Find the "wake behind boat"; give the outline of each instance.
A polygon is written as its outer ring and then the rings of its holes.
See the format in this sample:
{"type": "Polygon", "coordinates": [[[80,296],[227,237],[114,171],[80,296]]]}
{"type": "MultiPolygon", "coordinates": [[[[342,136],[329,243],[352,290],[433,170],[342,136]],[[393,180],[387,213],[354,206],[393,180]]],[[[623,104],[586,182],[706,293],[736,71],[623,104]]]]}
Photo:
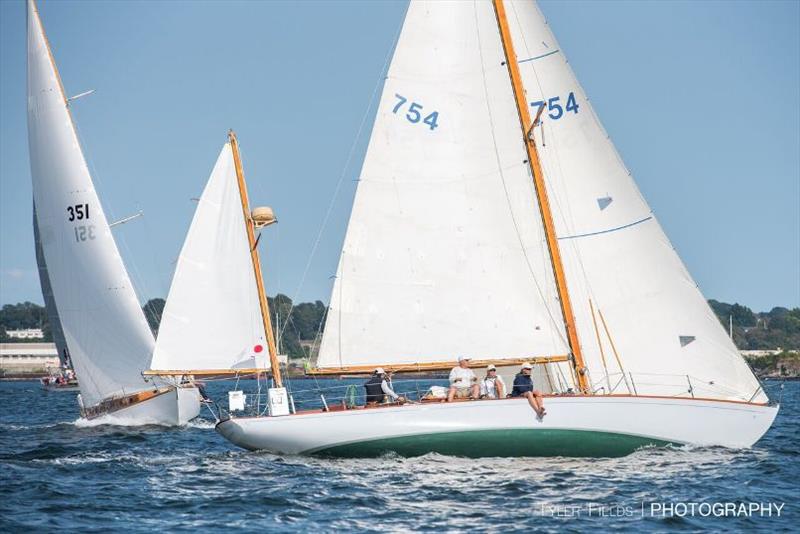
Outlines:
{"type": "Polygon", "coordinates": [[[35,226],[50,289],[73,365],[80,384],[79,404],[82,416],[91,419],[113,412],[116,419],[127,424],[150,424],[181,425],[199,414],[199,391],[193,385],[159,379],[145,379],[141,373],[149,367],[154,347],[154,340],[126,271],[92,181],[78,139],[69,109],[70,102],[65,93],[34,2],[28,0],[28,133],[34,200],[35,226]]]}

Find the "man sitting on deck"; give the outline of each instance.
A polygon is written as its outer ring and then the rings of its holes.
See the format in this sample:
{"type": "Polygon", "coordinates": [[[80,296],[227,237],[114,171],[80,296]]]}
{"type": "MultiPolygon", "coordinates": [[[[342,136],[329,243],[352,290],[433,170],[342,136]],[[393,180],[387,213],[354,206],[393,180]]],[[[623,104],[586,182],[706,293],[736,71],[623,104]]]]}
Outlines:
{"type": "Polygon", "coordinates": [[[473,371],[468,366],[470,358],[458,356],[458,365],[452,369],[449,376],[450,386],[448,393],[447,401],[451,402],[456,398],[462,399],[467,398],[477,399],[479,396],[479,387],[477,383],[477,378],[473,371]]]}
{"type": "Polygon", "coordinates": [[[383,368],[376,368],[372,376],[364,385],[366,392],[366,401],[368,405],[380,404],[388,401],[404,403],[406,399],[394,392],[391,382],[391,372],[386,373],[383,368]]]}
{"type": "Polygon", "coordinates": [[[511,396],[514,397],[525,397],[540,419],[546,414],[543,404],[543,400],[541,392],[533,388],[533,382],[531,377],[532,367],[531,363],[524,363],[519,374],[515,375],[511,396]]]}

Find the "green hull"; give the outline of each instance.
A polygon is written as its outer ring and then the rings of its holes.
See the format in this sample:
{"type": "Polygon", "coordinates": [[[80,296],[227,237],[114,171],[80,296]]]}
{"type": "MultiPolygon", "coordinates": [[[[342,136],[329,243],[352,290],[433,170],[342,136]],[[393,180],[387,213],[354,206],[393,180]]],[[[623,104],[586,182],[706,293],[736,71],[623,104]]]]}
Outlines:
{"type": "Polygon", "coordinates": [[[419,456],[432,452],[448,455],[467,457],[552,457],[556,456],[577,457],[618,457],[627,455],[642,447],[649,446],[666,446],[673,443],[661,440],[639,436],[581,430],[533,429],[508,429],[503,430],[454,432],[405,436],[350,443],[309,451],[310,454],[328,457],[373,457],[392,452],[407,457],[419,456]]]}

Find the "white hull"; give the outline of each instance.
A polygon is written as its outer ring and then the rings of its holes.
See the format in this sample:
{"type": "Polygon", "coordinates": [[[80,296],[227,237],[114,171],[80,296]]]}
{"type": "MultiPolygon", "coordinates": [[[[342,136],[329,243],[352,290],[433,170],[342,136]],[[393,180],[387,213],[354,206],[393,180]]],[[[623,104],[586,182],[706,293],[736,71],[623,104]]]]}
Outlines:
{"type": "Polygon", "coordinates": [[[710,400],[621,396],[593,397],[546,397],[547,415],[540,421],[524,399],[445,403],[430,403],[336,412],[300,414],[282,417],[241,417],[221,421],[215,428],[226,438],[242,448],[292,454],[317,454],[341,456],[370,456],[392,451],[405,455],[415,455],[433,452],[471,456],[618,456],[627,454],[642,446],[671,444],[712,445],[736,448],[750,447],[762,437],[774,420],[779,407],[710,400]]]}
{"type": "Polygon", "coordinates": [[[151,425],[174,426],[181,426],[186,424],[192,419],[198,416],[201,408],[199,389],[192,387],[176,387],[167,392],[118,410],[93,418],[92,422],[103,424],[116,424],[128,426],[151,425]]]}

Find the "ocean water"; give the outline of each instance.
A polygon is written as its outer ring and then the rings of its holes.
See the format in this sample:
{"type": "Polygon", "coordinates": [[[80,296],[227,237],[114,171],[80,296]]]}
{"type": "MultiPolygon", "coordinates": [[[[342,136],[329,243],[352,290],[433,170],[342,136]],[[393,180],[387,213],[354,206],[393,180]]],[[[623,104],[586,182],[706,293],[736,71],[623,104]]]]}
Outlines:
{"type": "MultiPolygon", "coordinates": [[[[389,456],[373,459],[322,459],[247,452],[234,447],[215,432],[209,412],[185,428],[131,427],[86,424],[78,420],[74,393],[42,391],[36,382],[0,382],[0,533],[51,529],[79,531],[183,531],[237,529],[262,532],[321,531],[405,532],[410,531],[465,531],[504,532],[512,530],[581,531],[605,527],[629,531],[656,530],[797,531],[800,470],[798,443],[800,416],[800,383],[767,384],[771,397],[782,396],[782,407],[774,426],[754,448],[745,451],[716,448],[646,448],[626,457],[610,459],[535,458],[464,459],[433,454],[417,458],[389,456]]],[[[230,383],[209,385],[211,396],[223,397],[230,383]]],[[[308,388],[308,380],[296,385],[308,388]]]]}

